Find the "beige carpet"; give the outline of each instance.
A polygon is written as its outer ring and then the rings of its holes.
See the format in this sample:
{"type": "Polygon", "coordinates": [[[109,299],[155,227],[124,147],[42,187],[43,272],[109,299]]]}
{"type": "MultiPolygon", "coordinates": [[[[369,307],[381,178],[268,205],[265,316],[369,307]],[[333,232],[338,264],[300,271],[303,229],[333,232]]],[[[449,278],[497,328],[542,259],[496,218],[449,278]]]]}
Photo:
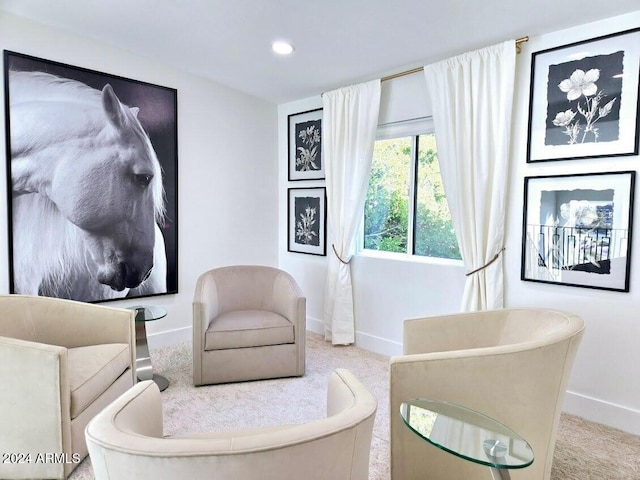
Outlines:
{"type": "MultiPolygon", "coordinates": [[[[326,383],[330,372],[337,368],[347,368],[372,390],[379,402],[371,447],[370,480],[389,480],[388,409],[388,358],[354,347],[332,347],[315,334],[309,333],[307,337],[307,372],[304,377],[201,387],[193,387],[191,380],[191,347],[188,343],[151,351],[155,370],[170,379],[171,384],[163,394],[165,421],[165,434],[218,430],[289,423],[302,423],[323,417],[326,404],[326,383]]],[[[552,480],[640,480],[640,438],[568,415],[562,415],[552,474],[552,480]]],[[[71,475],[69,480],[88,480],[94,478],[89,459],[85,459],[71,475]]]]}

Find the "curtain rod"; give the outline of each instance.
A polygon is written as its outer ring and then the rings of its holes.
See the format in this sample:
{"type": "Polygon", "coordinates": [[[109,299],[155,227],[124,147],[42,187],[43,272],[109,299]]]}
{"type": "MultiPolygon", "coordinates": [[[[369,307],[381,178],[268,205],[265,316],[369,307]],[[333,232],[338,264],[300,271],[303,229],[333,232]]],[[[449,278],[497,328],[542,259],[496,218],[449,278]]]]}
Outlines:
{"type": "MultiPolygon", "coordinates": [[[[424,67],[418,67],[413,69],[401,72],[384,77],[381,78],[381,82],[383,82],[397,78],[416,73],[418,73],[424,70],[424,67]]],[[[524,36],[526,37],[519,38],[515,40],[516,48],[516,53],[521,53],[521,45],[529,40],[529,36],[524,36]]]]}

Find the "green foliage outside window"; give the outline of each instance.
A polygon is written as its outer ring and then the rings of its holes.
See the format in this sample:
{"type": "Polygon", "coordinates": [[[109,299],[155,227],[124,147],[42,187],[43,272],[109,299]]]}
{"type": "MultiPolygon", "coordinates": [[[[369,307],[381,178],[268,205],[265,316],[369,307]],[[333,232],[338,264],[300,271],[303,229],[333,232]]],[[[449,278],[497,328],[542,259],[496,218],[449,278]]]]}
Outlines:
{"type": "Polygon", "coordinates": [[[412,145],[410,136],[396,139],[380,140],[375,143],[369,186],[365,206],[365,230],[364,248],[369,249],[393,252],[406,252],[408,243],[408,221],[409,189],[412,145]]]}
{"type": "Polygon", "coordinates": [[[445,195],[439,168],[434,134],[425,134],[417,137],[417,163],[414,212],[415,216],[413,252],[408,252],[409,244],[409,216],[411,201],[411,170],[414,166],[414,137],[405,137],[376,141],[371,174],[365,207],[365,229],[364,248],[369,249],[405,253],[433,257],[455,259],[461,259],[445,195]]]}

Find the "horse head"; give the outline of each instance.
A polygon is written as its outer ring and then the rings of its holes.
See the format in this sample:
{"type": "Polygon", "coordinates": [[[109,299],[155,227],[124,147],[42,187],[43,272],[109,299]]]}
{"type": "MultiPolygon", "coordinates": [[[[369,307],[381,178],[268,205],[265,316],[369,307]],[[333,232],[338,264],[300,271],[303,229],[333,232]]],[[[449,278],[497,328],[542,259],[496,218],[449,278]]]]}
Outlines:
{"type": "Polygon", "coordinates": [[[70,139],[66,148],[62,149],[49,184],[48,196],[67,219],[80,229],[80,233],[91,259],[97,268],[97,281],[117,291],[138,287],[151,273],[153,266],[156,220],[161,213],[162,195],[161,169],[148,137],[137,118],[137,110],[121,104],[110,85],[103,87],[101,107],[106,121],[91,135],[70,139]]]}

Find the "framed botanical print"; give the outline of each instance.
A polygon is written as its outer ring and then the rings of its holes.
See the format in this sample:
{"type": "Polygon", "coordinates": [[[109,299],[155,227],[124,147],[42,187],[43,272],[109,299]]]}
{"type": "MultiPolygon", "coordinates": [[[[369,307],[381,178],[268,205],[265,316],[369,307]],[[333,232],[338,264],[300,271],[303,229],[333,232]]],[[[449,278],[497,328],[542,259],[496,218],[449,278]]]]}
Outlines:
{"type": "Polygon", "coordinates": [[[317,180],[325,178],[322,148],[322,127],[323,109],[317,109],[310,111],[294,114],[288,116],[288,152],[289,164],[288,177],[289,181],[302,180],[317,180]]]}
{"type": "Polygon", "coordinates": [[[521,280],[628,292],[629,288],[635,171],[525,177],[525,199],[522,248],[521,280]]]}
{"type": "Polygon", "coordinates": [[[326,255],[326,190],[323,186],[314,188],[288,188],[288,251],[322,256],[326,255]]]}
{"type": "Polygon", "coordinates": [[[532,55],[527,162],[633,155],[638,155],[638,133],[639,111],[638,101],[640,66],[640,28],[630,30],[537,52],[532,55]]]}

